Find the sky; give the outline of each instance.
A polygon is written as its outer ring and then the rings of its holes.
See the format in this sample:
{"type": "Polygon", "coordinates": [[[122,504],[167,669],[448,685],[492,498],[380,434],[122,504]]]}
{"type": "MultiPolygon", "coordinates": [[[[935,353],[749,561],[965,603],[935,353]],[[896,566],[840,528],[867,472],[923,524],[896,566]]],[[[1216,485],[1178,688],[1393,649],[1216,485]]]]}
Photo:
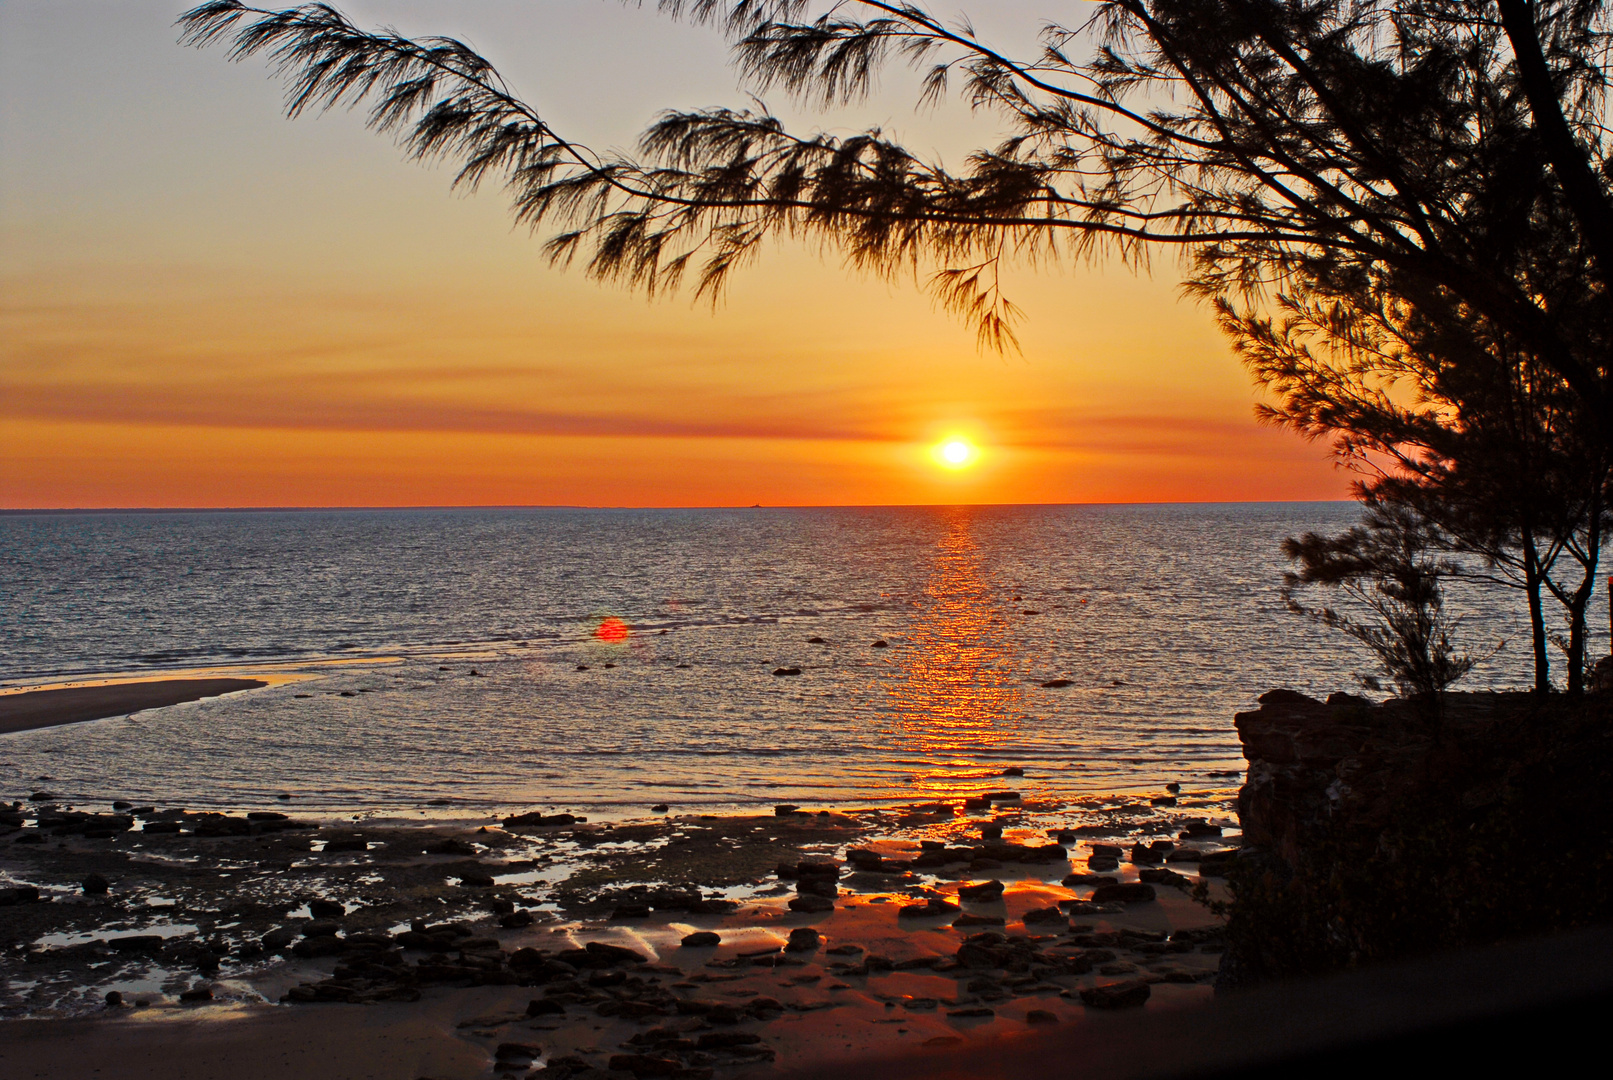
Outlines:
{"type": "MultiPolygon", "coordinates": [[[[1349,482],[1320,447],[1253,421],[1259,396],[1206,310],[1179,293],[1179,267],[1167,257],[1142,274],[1109,263],[1010,268],[1008,293],[1025,312],[1019,353],[980,352],[971,329],[935,306],[921,282],[872,279],[817,251],[780,243],[738,276],[716,310],[685,295],[654,299],[550,266],[532,234],[514,226],[499,189],[451,193],[447,170],[417,166],[347,112],[288,121],[264,64],[178,46],[172,23],[184,0],[3,0],[0,4],[0,508],[471,505],[703,506],[1228,501],[1345,498],[1349,482]],[[949,436],[969,439],[980,451],[968,469],[939,468],[931,449],[949,436]]],[[[366,0],[338,5],[359,23],[466,38],[561,130],[597,147],[627,146],[661,108],[747,103],[719,34],[613,0],[366,0]]],[[[769,99],[791,122],[845,132],[874,123],[948,160],[993,136],[993,124],[957,105],[920,115],[900,76],[865,104],[817,116],[769,99]]],[[[968,9],[991,40],[1022,49],[1048,10],[1045,0],[1002,0],[968,9]]]]}

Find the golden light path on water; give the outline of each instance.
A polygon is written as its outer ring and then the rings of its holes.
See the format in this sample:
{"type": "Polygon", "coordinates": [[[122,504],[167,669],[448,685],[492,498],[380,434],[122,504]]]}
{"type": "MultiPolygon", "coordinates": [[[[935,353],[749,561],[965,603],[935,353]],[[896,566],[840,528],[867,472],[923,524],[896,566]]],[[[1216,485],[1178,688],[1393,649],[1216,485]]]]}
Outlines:
{"type": "Polygon", "coordinates": [[[926,798],[955,798],[978,789],[980,751],[995,739],[1004,725],[1016,724],[1024,709],[1024,681],[1012,675],[1017,642],[1000,610],[1000,589],[983,568],[973,532],[974,518],[967,510],[952,511],[947,526],[934,547],[934,561],[925,591],[926,602],[909,635],[909,647],[899,650],[895,660],[903,677],[892,681],[890,693],[902,742],[927,760],[913,779],[914,794],[926,798]]]}

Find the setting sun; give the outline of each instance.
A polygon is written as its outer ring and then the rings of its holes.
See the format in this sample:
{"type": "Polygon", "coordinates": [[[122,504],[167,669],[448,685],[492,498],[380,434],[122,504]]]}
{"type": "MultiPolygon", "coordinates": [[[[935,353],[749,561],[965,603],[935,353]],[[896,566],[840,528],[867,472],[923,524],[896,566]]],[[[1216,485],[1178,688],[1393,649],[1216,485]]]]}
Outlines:
{"type": "Polygon", "coordinates": [[[960,469],[976,463],[980,455],[979,449],[967,440],[960,438],[950,438],[935,446],[932,453],[937,462],[947,468],[960,469]]]}

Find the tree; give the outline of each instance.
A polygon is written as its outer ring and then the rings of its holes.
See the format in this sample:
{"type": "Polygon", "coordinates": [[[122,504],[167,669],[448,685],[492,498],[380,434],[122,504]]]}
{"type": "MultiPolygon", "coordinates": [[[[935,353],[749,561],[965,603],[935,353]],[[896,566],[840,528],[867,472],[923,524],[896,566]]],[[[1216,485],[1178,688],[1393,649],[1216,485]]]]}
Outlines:
{"type": "Polygon", "coordinates": [[[1105,245],[1138,262],[1160,247],[1189,255],[1193,287],[1208,295],[1263,295],[1298,276],[1384,268],[1399,276],[1402,296],[1429,307],[1469,306],[1522,342],[1608,425],[1605,294],[1613,266],[1613,208],[1600,118],[1605,102],[1606,5],[1594,0],[1106,0],[1078,27],[1046,26],[1040,55],[1016,59],[905,0],[847,0],[819,9],[807,0],[657,0],[661,11],[722,26],[742,73],[759,93],[779,88],[812,105],[846,102],[866,94],[883,65],[900,59],[923,70],[923,101],[943,102],[956,81],[972,108],[998,113],[1008,128],[1000,144],[975,151],[960,170],[929,162],[874,129],[851,137],[792,133],[762,108],[666,112],[644,133],[638,158],[596,156],[551,127],[537,108],[514,97],[491,64],[459,41],[362,31],[324,3],[272,11],[216,0],[182,15],[183,39],[197,45],[228,39],[232,58],[265,54],[288,83],[288,111],[368,104],[372,127],[397,135],[417,158],[454,160],[461,185],[502,178],[521,222],[558,228],[548,241],[551,256],[654,291],[676,286],[693,270],[698,293],[711,295],[773,235],[815,239],[841,249],[855,266],[892,273],[929,264],[938,295],[998,346],[1012,339],[1013,308],[1000,287],[1003,259],[1077,257],[1105,245]],[[1523,159],[1549,171],[1551,197],[1572,220],[1571,265],[1590,267],[1598,318],[1566,320],[1524,266],[1491,262],[1468,196],[1498,163],[1523,159]]]}
{"type": "MultiPolygon", "coordinates": [[[[1440,556],[1438,529],[1405,507],[1369,499],[1365,523],[1333,538],[1313,533],[1285,541],[1283,551],[1300,569],[1286,576],[1283,597],[1290,610],[1354,637],[1374,654],[1383,670],[1405,697],[1421,697],[1437,718],[1437,694],[1469,672],[1477,660],[1456,651],[1451,638],[1460,621],[1445,614],[1441,579],[1456,573],[1456,566],[1440,556]],[[1329,606],[1307,608],[1297,598],[1298,591],[1309,584],[1341,589],[1368,613],[1366,618],[1329,606]]],[[[1381,689],[1376,677],[1364,676],[1362,681],[1369,689],[1381,689]]]]}
{"type": "Polygon", "coordinates": [[[1221,304],[1222,327],[1233,337],[1257,380],[1272,391],[1276,402],[1261,409],[1265,419],[1313,438],[1329,438],[1339,461],[1364,476],[1356,487],[1364,502],[1402,506],[1436,527],[1439,547],[1483,559],[1481,568],[1453,566],[1451,571],[1521,588],[1528,596],[1537,691],[1550,689],[1542,592],[1561,602],[1567,625],[1568,688],[1580,690],[1585,651],[1585,607],[1595,586],[1599,551],[1607,532],[1605,491],[1612,476],[1583,404],[1543,366],[1481,320],[1448,312],[1436,320],[1395,296],[1381,278],[1314,282],[1294,296],[1282,296],[1282,318],[1248,316],[1221,304]]]}

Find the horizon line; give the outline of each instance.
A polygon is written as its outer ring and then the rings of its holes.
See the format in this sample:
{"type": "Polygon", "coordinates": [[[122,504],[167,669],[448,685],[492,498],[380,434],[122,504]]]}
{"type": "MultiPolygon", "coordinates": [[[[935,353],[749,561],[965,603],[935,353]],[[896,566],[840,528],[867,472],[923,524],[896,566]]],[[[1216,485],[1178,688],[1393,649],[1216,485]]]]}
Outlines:
{"type": "Polygon", "coordinates": [[[1093,501],[1087,502],[835,504],[721,504],[676,505],[578,504],[431,504],[351,505],[72,507],[0,508],[0,516],[72,514],[253,513],[371,511],[578,510],[749,510],[910,509],[1117,506],[1242,506],[1353,503],[1354,498],[1334,499],[1200,500],[1093,501]]]}

